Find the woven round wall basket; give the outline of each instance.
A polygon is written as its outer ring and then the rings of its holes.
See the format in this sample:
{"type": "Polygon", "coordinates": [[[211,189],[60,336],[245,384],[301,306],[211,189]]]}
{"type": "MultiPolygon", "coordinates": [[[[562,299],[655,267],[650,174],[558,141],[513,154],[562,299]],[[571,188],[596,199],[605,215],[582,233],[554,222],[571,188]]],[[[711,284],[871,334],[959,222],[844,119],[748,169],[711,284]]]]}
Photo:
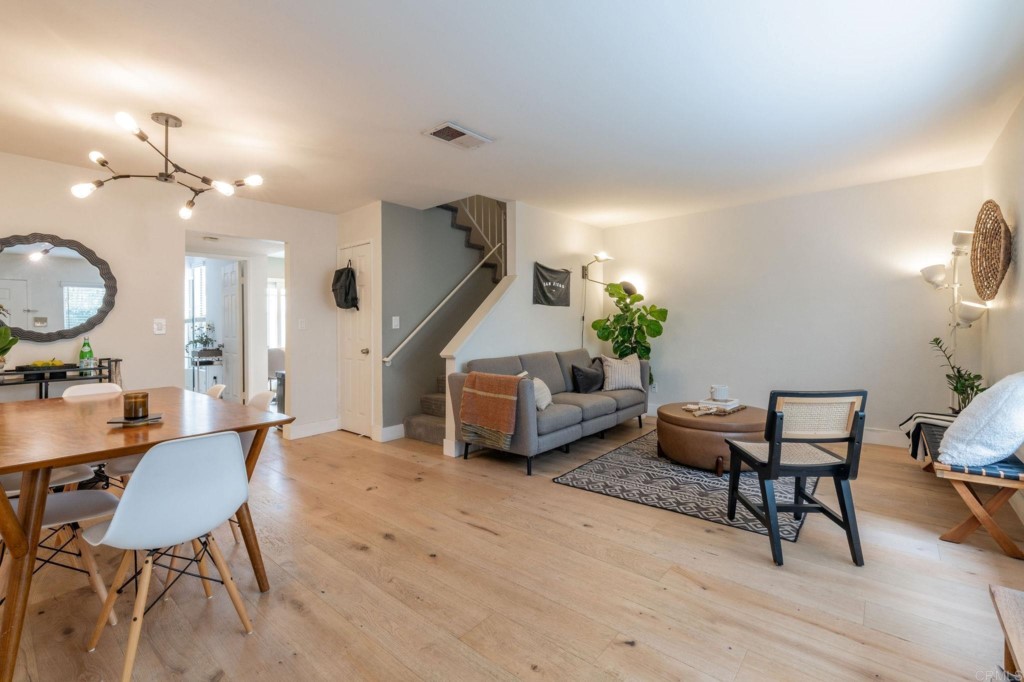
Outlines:
{"type": "Polygon", "coordinates": [[[991,200],[986,200],[982,206],[977,218],[972,244],[970,259],[974,285],[979,296],[984,302],[994,299],[1010,265],[1012,236],[998,204],[991,200]]]}

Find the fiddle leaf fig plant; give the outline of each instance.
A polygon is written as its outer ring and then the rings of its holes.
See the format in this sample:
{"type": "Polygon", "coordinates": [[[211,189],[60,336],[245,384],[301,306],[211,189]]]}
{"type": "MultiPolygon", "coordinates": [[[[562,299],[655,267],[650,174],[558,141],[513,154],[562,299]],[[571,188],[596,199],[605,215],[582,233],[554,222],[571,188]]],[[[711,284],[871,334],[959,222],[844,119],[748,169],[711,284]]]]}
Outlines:
{"type": "Polygon", "coordinates": [[[638,293],[628,294],[620,283],[611,283],[605,286],[605,290],[619,311],[592,322],[592,327],[601,341],[611,342],[613,351],[620,359],[636,353],[640,359],[650,359],[651,349],[650,340],[662,335],[669,310],[653,305],[640,305],[644,300],[644,296],[638,293]]]}

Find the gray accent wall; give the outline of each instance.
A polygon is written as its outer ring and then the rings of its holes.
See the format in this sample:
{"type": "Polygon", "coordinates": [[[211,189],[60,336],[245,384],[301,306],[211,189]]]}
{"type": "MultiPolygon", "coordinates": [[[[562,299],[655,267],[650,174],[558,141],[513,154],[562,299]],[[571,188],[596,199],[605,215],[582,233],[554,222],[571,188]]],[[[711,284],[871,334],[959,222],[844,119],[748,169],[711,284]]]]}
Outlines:
{"type": "MultiPolygon", "coordinates": [[[[451,227],[451,211],[435,208],[423,211],[385,202],[382,206],[382,304],[381,317],[383,356],[389,355],[480,260],[482,252],[464,247],[465,232],[451,227]],[[400,316],[400,330],[391,329],[393,316],[400,316]]],[[[405,417],[420,412],[419,401],[421,394],[436,392],[435,377],[444,374],[445,364],[439,353],[478,307],[494,286],[491,269],[481,267],[389,366],[383,366],[383,427],[401,424],[405,417]]]]}

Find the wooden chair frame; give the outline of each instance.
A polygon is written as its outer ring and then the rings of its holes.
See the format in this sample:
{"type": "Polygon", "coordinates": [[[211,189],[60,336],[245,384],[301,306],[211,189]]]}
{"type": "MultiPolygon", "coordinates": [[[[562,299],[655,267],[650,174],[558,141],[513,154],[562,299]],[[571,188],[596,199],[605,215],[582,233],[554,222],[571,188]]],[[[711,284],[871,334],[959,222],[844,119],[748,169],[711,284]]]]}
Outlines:
{"type": "Polygon", "coordinates": [[[773,559],[776,565],[783,566],[782,546],[777,516],[779,512],[792,512],[798,521],[806,513],[821,513],[846,531],[853,562],[862,567],[864,562],[849,481],[857,477],[865,419],[866,391],[808,392],[772,391],[764,435],[770,447],[767,462],[758,460],[743,450],[743,444],[727,440],[731,454],[731,464],[727,513],[730,520],[734,519],[738,501],[768,529],[773,559]],[[798,437],[784,436],[784,406],[788,398],[802,401],[831,400],[838,398],[860,398],[853,405],[846,432],[819,436],[798,437]],[[787,442],[810,443],[816,447],[820,443],[847,443],[846,457],[834,464],[790,465],[782,464],[782,445],[787,442]],[[805,482],[808,477],[833,477],[839,504],[838,513],[806,491],[805,482]],[[738,488],[743,463],[757,474],[763,503],[758,504],[746,497],[738,488]],[[793,504],[778,504],[773,483],[782,476],[793,476],[795,480],[793,504]]]}

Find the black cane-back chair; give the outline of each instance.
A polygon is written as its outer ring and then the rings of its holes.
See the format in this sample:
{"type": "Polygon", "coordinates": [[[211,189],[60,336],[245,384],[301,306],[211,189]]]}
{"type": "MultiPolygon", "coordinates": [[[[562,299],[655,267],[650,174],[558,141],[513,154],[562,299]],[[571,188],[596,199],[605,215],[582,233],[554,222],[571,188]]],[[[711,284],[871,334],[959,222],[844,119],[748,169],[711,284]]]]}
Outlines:
{"type": "Polygon", "coordinates": [[[864,564],[849,482],[857,477],[864,425],[867,392],[863,390],[827,392],[773,391],[770,395],[764,443],[750,443],[727,440],[731,453],[731,473],[729,485],[728,519],[735,519],[737,499],[768,529],[774,563],[784,565],[777,516],[779,512],[792,512],[798,521],[804,513],[822,513],[846,531],[853,562],[860,567],[864,564]],[[839,503],[839,512],[832,510],[804,489],[807,477],[833,478],[839,503]],[[756,504],[739,491],[740,470],[744,463],[758,475],[762,504],[756,504]],[[777,504],[773,483],[780,477],[795,477],[793,504],[777,504]],[[822,447],[823,443],[847,443],[845,456],[838,455],[822,447]]]}

